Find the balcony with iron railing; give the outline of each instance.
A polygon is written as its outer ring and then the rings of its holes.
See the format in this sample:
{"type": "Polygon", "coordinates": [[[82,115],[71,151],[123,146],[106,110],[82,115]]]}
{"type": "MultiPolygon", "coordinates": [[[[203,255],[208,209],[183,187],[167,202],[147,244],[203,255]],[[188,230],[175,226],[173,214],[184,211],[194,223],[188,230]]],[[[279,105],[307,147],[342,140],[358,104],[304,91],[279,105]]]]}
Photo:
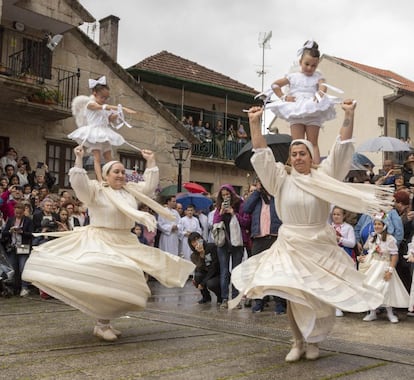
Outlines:
{"type": "Polygon", "coordinates": [[[71,116],[71,100],[79,94],[80,69],[73,71],[60,67],[52,67],[52,52],[46,47],[42,41],[34,41],[21,38],[23,49],[13,51],[8,54],[3,49],[0,67],[0,104],[7,105],[12,111],[29,113],[35,118],[48,121],[64,119],[71,116]]]}

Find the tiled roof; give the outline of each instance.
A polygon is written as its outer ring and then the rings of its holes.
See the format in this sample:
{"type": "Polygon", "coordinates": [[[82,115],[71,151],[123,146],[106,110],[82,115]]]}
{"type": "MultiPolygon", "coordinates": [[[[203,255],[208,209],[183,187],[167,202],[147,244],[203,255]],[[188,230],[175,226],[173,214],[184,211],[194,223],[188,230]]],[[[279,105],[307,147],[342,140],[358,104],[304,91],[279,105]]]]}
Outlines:
{"type": "Polygon", "coordinates": [[[149,57],[131,67],[131,69],[135,68],[141,70],[158,73],[184,80],[199,83],[203,83],[209,85],[249,94],[257,94],[256,90],[229,77],[207,68],[192,61],[183,58],[164,50],[159,53],[149,57]]]}
{"type": "Polygon", "coordinates": [[[359,63],[344,59],[332,57],[337,60],[353,67],[357,69],[380,78],[382,80],[393,86],[394,86],[406,91],[414,92],[414,82],[391,71],[361,64],[359,63]]]}

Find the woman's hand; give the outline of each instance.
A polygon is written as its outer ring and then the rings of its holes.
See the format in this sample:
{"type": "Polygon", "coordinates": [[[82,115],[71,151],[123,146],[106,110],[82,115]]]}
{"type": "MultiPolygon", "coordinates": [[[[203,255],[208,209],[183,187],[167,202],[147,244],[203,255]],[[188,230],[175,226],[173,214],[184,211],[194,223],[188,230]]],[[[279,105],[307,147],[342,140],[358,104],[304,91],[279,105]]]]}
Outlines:
{"type": "Polygon", "coordinates": [[[156,165],[155,156],[152,150],[144,149],[140,151],[143,157],[147,162],[147,166],[148,168],[155,167],[156,165]]]}
{"type": "Polygon", "coordinates": [[[85,153],[83,147],[84,146],[78,146],[74,148],[74,153],[76,157],[74,166],[78,168],[83,168],[83,158],[85,153]]]}
{"type": "Polygon", "coordinates": [[[356,104],[357,104],[355,100],[351,99],[347,99],[343,101],[341,105],[343,110],[346,111],[352,111],[356,108],[356,104]]]}
{"type": "Polygon", "coordinates": [[[74,148],[74,152],[75,156],[80,158],[83,159],[84,155],[84,150],[82,146],[78,146],[74,148]]]}
{"type": "Polygon", "coordinates": [[[386,271],[384,275],[384,281],[388,281],[387,282],[391,279],[392,275],[392,272],[386,271]]]}
{"type": "Polygon", "coordinates": [[[264,108],[259,106],[252,106],[248,111],[248,115],[250,124],[257,123],[260,125],[260,121],[264,110],[264,108]]]}

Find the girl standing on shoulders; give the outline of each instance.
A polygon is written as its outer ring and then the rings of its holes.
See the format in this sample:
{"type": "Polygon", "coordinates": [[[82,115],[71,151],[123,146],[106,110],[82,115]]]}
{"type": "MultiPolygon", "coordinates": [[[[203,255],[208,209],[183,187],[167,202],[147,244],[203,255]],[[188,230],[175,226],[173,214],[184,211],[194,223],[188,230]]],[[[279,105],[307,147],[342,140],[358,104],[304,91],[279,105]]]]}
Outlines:
{"type": "MultiPolygon", "coordinates": [[[[399,323],[398,317],[393,312],[392,307],[403,308],[408,308],[409,296],[395,269],[398,259],[398,248],[396,240],[393,236],[387,233],[387,219],[386,215],[382,213],[374,216],[374,235],[368,239],[363,247],[369,252],[365,255],[357,256],[360,263],[360,270],[365,272],[366,278],[364,284],[374,287],[384,295],[383,305],[386,309],[388,318],[391,323],[399,323]]],[[[372,321],[377,319],[376,310],[372,308],[369,313],[363,318],[363,321],[372,321]]]]}
{"type": "Polygon", "coordinates": [[[85,146],[93,154],[94,160],[94,167],[96,175],[98,181],[102,182],[101,155],[107,163],[112,160],[112,156],[111,145],[120,146],[126,142],[122,136],[113,130],[112,123],[122,122],[116,127],[117,129],[126,123],[123,116],[123,112],[135,115],[136,111],[120,105],[116,106],[107,104],[110,92],[106,81],[106,77],[104,76],[96,80],[89,79],[89,86],[92,90],[92,94],[90,97],[82,96],[75,97],[72,103],[72,112],[75,117],[78,128],[67,136],[78,142],[81,146],[85,146]]]}
{"type": "Polygon", "coordinates": [[[319,131],[323,122],[336,118],[336,113],[334,108],[335,104],[341,103],[341,99],[327,95],[326,92],[328,87],[333,90],[338,92],[342,91],[326,84],[324,76],[317,69],[320,59],[320,53],[318,44],[311,40],[305,42],[304,46],[298,51],[300,71],[288,74],[284,77],[277,80],[271,85],[271,89],[257,96],[257,97],[266,96],[265,102],[268,101],[273,93],[278,97],[275,102],[267,103],[265,108],[270,109],[274,112],[276,116],[288,121],[290,125],[292,140],[305,138],[311,142],[314,150],[314,156],[313,160],[315,164],[319,164],[320,160],[320,154],[318,144],[319,131]],[[289,86],[289,91],[285,94],[281,89],[286,86],[289,86]]]}

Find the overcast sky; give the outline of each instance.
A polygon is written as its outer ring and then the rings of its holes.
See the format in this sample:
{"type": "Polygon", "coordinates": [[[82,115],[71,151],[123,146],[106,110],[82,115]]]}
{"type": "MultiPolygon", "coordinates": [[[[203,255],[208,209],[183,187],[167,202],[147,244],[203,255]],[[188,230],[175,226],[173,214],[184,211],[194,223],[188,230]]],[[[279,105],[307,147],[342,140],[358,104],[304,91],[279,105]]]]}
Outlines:
{"type": "MultiPolygon", "coordinates": [[[[118,61],[125,68],[161,51],[165,50],[214,70],[259,90],[263,83],[257,72],[262,70],[262,50],[259,46],[259,34],[273,31],[269,49],[265,50],[264,68],[267,73],[264,78],[265,88],[274,80],[285,74],[297,59],[296,52],[308,38],[318,42],[321,53],[392,71],[414,81],[413,43],[414,27],[414,1],[407,0],[260,0],[80,0],[80,2],[98,21],[111,14],[120,18],[118,61]]],[[[99,41],[99,27],[95,33],[95,42],[99,41]]]]}

